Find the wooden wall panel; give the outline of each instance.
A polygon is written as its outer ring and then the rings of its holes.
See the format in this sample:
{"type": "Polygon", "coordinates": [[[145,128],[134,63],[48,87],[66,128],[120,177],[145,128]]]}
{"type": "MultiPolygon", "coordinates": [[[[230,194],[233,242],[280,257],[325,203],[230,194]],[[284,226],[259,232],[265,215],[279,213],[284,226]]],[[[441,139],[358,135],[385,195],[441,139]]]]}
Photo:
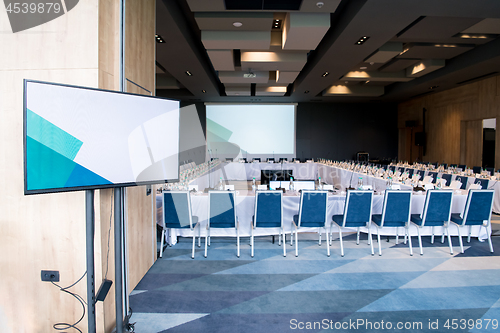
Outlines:
{"type": "MultiPolygon", "coordinates": [[[[2,45],[0,56],[0,179],[3,189],[0,193],[0,233],[2,237],[0,244],[0,331],[5,332],[54,332],[53,324],[60,322],[75,323],[83,313],[79,302],[50,283],[41,281],[41,270],[60,270],[60,286],[69,286],[78,280],[86,270],[85,231],[85,192],[74,192],[23,196],[23,78],[93,87],[98,86],[97,49],[97,0],[82,1],[66,15],[24,32],[12,33],[7,14],[4,10],[0,11],[0,26],[2,45]]],[[[70,289],[86,299],[86,279],[70,289]]],[[[84,332],[88,331],[86,317],[78,326],[84,332]]],[[[100,253],[99,244],[95,253],[100,253]]],[[[96,261],[100,266],[99,256],[96,261]]]]}
{"type": "Polygon", "coordinates": [[[482,149],[483,129],[483,125],[482,120],[477,120],[473,121],[465,121],[465,140],[466,144],[465,149],[465,164],[470,168],[482,165],[482,149]]]}
{"type": "MultiPolygon", "coordinates": [[[[427,144],[426,155],[422,156],[423,161],[453,163],[454,164],[465,163],[469,166],[480,165],[482,142],[477,137],[478,122],[467,125],[464,121],[479,121],[483,119],[496,118],[499,122],[500,108],[500,97],[498,90],[499,75],[452,89],[403,102],[398,105],[398,128],[404,128],[406,120],[417,120],[422,125],[422,109],[426,107],[426,126],[427,144]],[[467,134],[473,140],[466,139],[467,134]]],[[[497,141],[495,155],[495,167],[500,169],[500,131],[497,131],[497,141]]],[[[409,147],[399,147],[400,156],[407,156],[409,147]]]]}

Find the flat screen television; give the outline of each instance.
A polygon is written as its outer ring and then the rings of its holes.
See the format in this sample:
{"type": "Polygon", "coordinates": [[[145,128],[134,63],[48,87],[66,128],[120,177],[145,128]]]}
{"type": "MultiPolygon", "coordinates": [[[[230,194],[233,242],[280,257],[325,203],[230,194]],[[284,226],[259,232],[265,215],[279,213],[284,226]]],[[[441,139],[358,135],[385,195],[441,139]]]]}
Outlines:
{"type": "Polygon", "coordinates": [[[31,194],[130,186],[177,181],[179,177],[179,101],[146,96],[45,82],[24,80],[24,194],[31,194]]]}

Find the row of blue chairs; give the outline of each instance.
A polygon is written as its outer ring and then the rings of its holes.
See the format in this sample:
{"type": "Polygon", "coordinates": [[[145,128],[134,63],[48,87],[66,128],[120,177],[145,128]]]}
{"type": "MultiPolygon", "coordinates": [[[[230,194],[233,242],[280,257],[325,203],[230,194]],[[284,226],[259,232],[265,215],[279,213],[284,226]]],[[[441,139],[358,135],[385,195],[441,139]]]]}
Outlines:
{"type": "MultiPolygon", "coordinates": [[[[434,243],[434,227],[443,227],[442,243],[446,232],[451,255],[453,251],[449,230],[450,222],[457,226],[461,251],[464,252],[461,233],[461,228],[468,227],[468,242],[470,242],[472,225],[486,228],[490,250],[493,253],[493,248],[488,230],[490,223],[494,194],[494,190],[470,190],[463,213],[459,214],[452,214],[453,190],[431,190],[427,191],[422,214],[411,214],[412,191],[386,190],[381,214],[372,214],[373,191],[365,191],[351,190],[347,192],[343,214],[327,216],[328,191],[303,190],[300,197],[299,214],[294,216],[291,222],[291,246],[295,237],[295,255],[298,256],[298,233],[306,228],[319,228],[319,245],[321,245],[321,231],[325,231],[327,244],[327,255],[330,256],[330,247],[332,243],[334,224],[338,229],[341,253],[344,257],[342,228],[357,228],[357,243],[358,245],[362,226],[368,229],[368,242],[371,247],[371,254],[374,255],[371,229],[372,223],[376,226],[379,256],[381,253],[380,230],[386,227],[405,228],[404,240],[408,242],[410,255],[413,255],[412,244],[409,229],[411,224],[416,226],[421,256],[423,254],[420,229],[424,227],[432,227],[431,243],[434,243]]],[[[163,230],[161,240],[160,258],[162,256],[163,246],[167,229],[190,229],[192,233],[192,257],[194,259],[196,231],[198,231],[198,247],[201,247],[201,229],[197,216],[192,216],[191,209],[190,195],[188,191],[165,191],[163,195],[163,230]]],[[[252,258],[254,254],[254,231],[258,228],[279,228],[279,245],[286,242],[283,217],[283,191],[256,191],[254,215],[252,216],[250,242],[252,258]]],[[[209,191],[209,198],[207,223],[205,237],[205,258],[210,244],[210,228],[235,228],[237,241],[237,256],[240,257],[240,230],[235,203],[236,191],[209,191]]],[[[283,246],[283,255],[286,256],[286,246],[283,246]]],[[[399,234],[395,237],[397,244],[399,234]]]]}

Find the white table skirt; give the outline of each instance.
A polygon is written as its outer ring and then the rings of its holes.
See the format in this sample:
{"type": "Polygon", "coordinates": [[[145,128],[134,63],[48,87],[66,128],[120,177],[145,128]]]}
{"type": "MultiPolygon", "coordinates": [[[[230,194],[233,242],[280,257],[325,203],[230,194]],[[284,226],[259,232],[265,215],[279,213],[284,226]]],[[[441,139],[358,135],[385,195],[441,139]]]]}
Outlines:
{"type": "MultiPolygon", "coordinates": [[[[252,192],[241,192],[236,197],[236,211],[239,221],[241,238],[250,236],[251,230],[251,221],[254,211],[255,197],[252,192]]],[[[201,227],[201,235],[204,236],[206,231],[208,208],[208,194],[197,194],[191,196],[192,210],[194,216],[198,216],[201,227]]],[[[284,229],[286,234],[290,234],[291,228],[291,223],[293,216],[298,214],[300,197],[297,194],[291,195],[286,194],[283,198],[284,212],[284,229]]],[[[328,217],[330,221],[333,214],[342,214],[344,209],[345,195],[338,194],[336,195],[329,195],[328,206],[328,217]]],[[[467,191],[460,191],[460,194],[454,194],[452,208],[452,213],[459,213],[463,212],[467,195],[467,191]]],[[[426,194],[421,194],[414,194],[412,201],[412,214],[422,214],[426,194]]],[[[235,229],[225,229],[213,228],[211,231],[211,236],[235,236],[235,229]]],[[[173,230],[169,235],[169,244],[175,244],[177,236],[188,236],[191,234],[189,229],[187,230],[173,230]]],[[[383,200],[383,195],[375,195],[373,202],[373,214],[380,214],[382,210],[383,200]]],[[[254,235],[276,235],[280,232],[278,228],[259,228],[254,231],[254,235]]],[[[484,229],[477,226],[472,227],[472,236],[482,239],[486,239],[487,235],[484,229]]],[[[401,235],[405,234],[403,228],[386,228],[381,229],[382,235],[396,235],[396,231],[401,235]]],[[[157,220],[161,225],[162,215],[162,208],[161,195],[157,195],[157,220]]],[[[433,232],[431,227],[425,227],[421,229],[421,235],[429,235],[433,232]]],[[[450,225],[450,235],[458,235],[457,229],[454,225],[450,225]]],[[[417,235],[417,230],[415,225],[410,226],[410,234],[413,236],[417,235]]],[[[441,235],[442,231],[442,227],[435,227],[435,234],[441,235]]],[[[303,231],[317,232],[319,228],[308,228],[303,231]]],[[[376,227],[372,224],[372,233],[376,233],[376,227]]],[[[335,233],[338,233],[336,226],[331,230],[335,233]]],[[[362,232],[367,232],[366,228],[361,228],[362,232]]],[[[355,231],[354,228],[346,231],[355,231]]]]}

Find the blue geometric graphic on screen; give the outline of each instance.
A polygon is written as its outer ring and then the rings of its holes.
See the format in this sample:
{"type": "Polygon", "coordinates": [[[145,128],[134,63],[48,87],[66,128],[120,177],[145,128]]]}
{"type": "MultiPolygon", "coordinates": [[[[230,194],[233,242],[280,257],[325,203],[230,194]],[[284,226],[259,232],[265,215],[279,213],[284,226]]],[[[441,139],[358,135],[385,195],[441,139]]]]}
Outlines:
{"type": "Polygon", "coordinates": [[[38,190],[90,185],[99,185],[112,184],[111,182],[76,163],[72,160],[50,148],[27,136],[26,141],[27,169],[27,190],[38,190]],[[88,183],[92,180],[93,184],[88,183]]]}
{"type": "Polygon", "coordinates": [[[96,185],[103,185],[112,184],[111,182],[95,173],[80,165],[75,163],[75,166],[72,172],[65,185],[65,187],[74,187],[96,185]]]}
{"type": "Polygon", "coordinates": [[[83,142],[73,136],[32,111],[28,109],[27,112],[27,136],[39,142],[45,146],[57,152],[71,160],[74,160],[83,143],[83,142]]]}

